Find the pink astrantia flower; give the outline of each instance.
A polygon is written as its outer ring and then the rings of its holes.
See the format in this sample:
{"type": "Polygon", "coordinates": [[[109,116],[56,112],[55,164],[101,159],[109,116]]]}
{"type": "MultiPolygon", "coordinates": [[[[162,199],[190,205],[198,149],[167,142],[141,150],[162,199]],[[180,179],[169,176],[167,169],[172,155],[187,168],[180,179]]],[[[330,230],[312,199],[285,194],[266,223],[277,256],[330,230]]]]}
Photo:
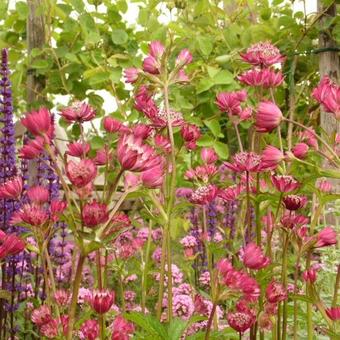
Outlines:
{"type": "Polygon", "coordinates": [[[229,326],[233,328],[235,330],[240,333],[244,332],[253,326],[256,320],[256,317],[254,312],[248,311],[237,311],[233,312],[229,312],[227,315],[227,319],[229,326]]]}
{"type": "Polygon", "coordinates": [[[293,211],[302,208],[306,205],[307,201],[307,198],[304,196],[292,195],[288,195],[283,198],[283,202],[287,210],[293,211]]]}
{"type": "Polygon", "coordinates": [[[23,250],[24,250],[26,245],[24,241],[20,238],[14,234],[6,234],[2,231],[0,229],[0,260],[8,256],[15,255],[19,253],[23,250]]]}
{"type": "Polygon", "coordinates": [[[156,75],[157,74],[159,74],[161,65],[160,66],[160,62],[157,59],[152,56],[147,56],[143,61],[143,70],[148,73],[156,75]]]}
{"type": "Polygon", "coordinates": [[[129,128],[124,125],[119,121],[111,117],[105,117],[103,120],[103,126],[106,131],[110,133],[120,132],[121,133],[129,132],[129,128]]]}
{"type": "Polygon", "coordinates": [[[87,321],[83,322],[80,328],[79,333],[80,338],[86,340],[95,340],[98,338],[99,334],[99,325],[97,321],[95,320],[85,320],[87,321]]]}
{"type": "Polygon", "coordinates": [[[30,200],[32,203],[41,204],[48,202],[49,198],[49,193],[48,189],[42,186],[36,186],[29,188],[27,191],[27,195],[30,200]]]}
{"type": "Polygon", "coordinates": [[[285,157],[283,153],[278,149],[273,146],[269,145],[263,150],[261,159],[262,163],[262,168],[268,170],[272,170],[276,169],[279,163],[285,159],[285,157]]]}
{"type": "Polygon", "coordinates": [[[145,171],[150,169],[161,164],[163,161],[162,157],[158,155],[152,147],[144,143],[142,139],[137,137],[132,134],[125,134],[120,137],[117,148],[117,158],[119,162],[124,170],[137,171],[135,172],[145,171]]]}
{"type": "Polygon", "coordinates": [[[135,136],[139,138],[146,139],[150,136],[153,130],[154,129],[150,126],[145,124],[138,124],[134,125],[131,131],[131,133],[135,136]]]}
{"type": "Polygon", "coordinates": [[[35,136],[43,136],[44,138],[51,139],[53,132],[53,126],[52,121],[51,114],[47,108],[41,108],[37,111],[33,111],[26,114],[24,118],[21,119],[21,123],[27,128],[27,130],[35,136]]]}
{"type": "Polygon", "coordinates": [[[281,54],[278,48],[273,45],[269,42],[261,42],[254,44],[247,49],[246,53],[241,53],[240,55],[243,60],[248,63],[255,66],[266,67],[273,65],[273,64],[282,63],[285,59],[281,54]]]}
{"type": "Polygon", "coordinates": [[[203,161],[204,162],[208,164],[214,163],[218,160],[218,156],[214,150],[213,148],[202,148],[201,153],[201,158],[203,161]]]}
{"type": "Polygon", "coordinates": [[[84,157],[90,150],[90,144],[88,143],[78,142],[74,142],[67,145],[67,149],[66,153],[71,156],[76,157],[84,157]]]}
{"type": "Polygon", "coordinates": [[[190,150],[194,150],[196,147],[196,143],[197,141],[201,136],[200,128],[193,124],[186,124],[182,126],[181,131],[181,135],[183,139],[185,142],[186,147],[190,150]]]}
{"type": "Polygon", "coordinates": [[[305,143],[301,142],[302,143],[298,143],[292,148],[292,152],[295,157],[299,159],[303,159],[306,158],[309,150],[309,146],[305,143]]]}
{"type": "Polygon", "coordinates": [[[332,184],[331,182],[324,179],[322,179],[318,182],[317,186],[320,191],[326,193],[330,193],[332,190],[332,184]]]}
{"type": "Polygon", "coordinates": [[[275,174],[271,176],[271,180],[273,184],[278,191],[282,193],[287,193],[296,190],[300,185],[292,176],[286,175],[279,175],[275,174]]]}
{"type": "Polygon", "coordinates": [[[21,222],[23,222],[35,227],[41,226],[47,221],[49,217],[47,213],[41,206],[34,203],[32,204],[24,204],[20,210],[16,212],[12,215],[11,224],[17,224],[21,222]]]}
{"type": "Polygon", "coordinates": [[[89,301],[92,308],[99,314],[103,314],[109,311],[114,302],[115,297],[115,293],[113,291],[105,290],[93,290],[91,294],[90,301],[89,301]]]}
{"type": "Polygon", "coordinates": [[[235,172],[245,172],[243,171],[252,172],[256,172],[261,171],[262,167],[262,161],[261,156],[255,153],[251,152],[239,152],[233,156],[233,163],[225,162],[224,163],[225,166],[229,169],[235,172]]]}
{"type": "Polygon", "coordinates": [[[224,189],[219,190],[218,194],[218,198],[219,197],[226,201],[233,201],[237,200],[239,196],[244,190],[244,186],[239,184],[238,185],[234,185],[224,189]]]}
{"type": "Polygon", "coordinates": [[[334,307],[328,308],[325,310],[327,315],[331,320],[335,321],[339,321],[340,319],[340,306],[338,306],[334,307]]]}
{"type": "Polygon", "coordinates": [[[328,246],[332,245],[337,244],[337,234],[335,230],[332,227],[328,226],[323,229],[316,235],[316,239],[317,241],[315,245],[317,248],[328,246]]]}
{"type": "Polygon", "coordinates": [[[82,219],[84,223],[87,227],[94,227],[100,224],[104,223],[108,221],[109,215],[106,204],[99,203],[95,200],[94,200],[90,203],[88,203],[84,205],[82,212],[82,219]]]}
{"type": "Polygon", "coordinates": [[[171,144],[170,140],[162,135],[158,134],[154,137],[155,146],[159,148],[164,152],[166,153],[170,153],[171,151],[171,144]]]}
{"type": "Polygon", "coordinates": [[[124,77],[126,82],[132,84],[136,82],[141,71],[139,69],[132,67],[124,70],[124,77]]]}
{"type": "Polygon", "coordinates": [[[286,300],[288,296],[287,293],[287,291],[281,283],[275,281],[271,281],[271,283],[267,286],[266,291],[266,296],[267,300],[271,303],[277,303],[286,300]]]}
{"type": "Polygon", "coordinates": [[[328,77],[330,76],[324,76],[319,85],[313,90],[312,95],[323,107],[326,112],[333,113],[336,119],[339,120],[340,118],[340,86],[339,86],[328,77]]]}
{"type": "Polygon", "coordinates": [[[32,322],[38,326],[40,327],[41,326],[48,323],[48,322],[52,320],[51,312],[50,307],[46,305],[43,305],[38,308],[33,310],[31,317],[32,322]]]}
{"type": "Polygon", "coordinates": [[[159,41],[152,41],[149,45],[149,54],[156,59],[158,59],[159,60],[163,55],[165,51],[165,48],[163,44],[159,41]]]}
{"type": "Polygon", "coordinates": [[[78,162],[70,161],[69,161],[66,166],[66,172],[67,176],[73,185],[74,185],[78,188],[80,188],[84,187],[94,180],[97,174],[97,169],[93,161],[88,159],[83,159],[78,162]]]}
{"type": "Polygon", "coordinates": [[[209,203],[217,196],[218,190],[216,186],[214,185],[209,184],[209,185],[202,186],[196,189],[191,195],[189,199],[190,202],[194,204],[205,205],[209,203]]]}
{"type": "Polygon", "coordinates": [[[96,155],[93,159],[94,162],[96,166],[100,166],[105,165],[111,160],[112,156],[106,148],[104,148],[96,151],[96,155]]]}
{"type": "Polygon", "coordinates": [[[64,307],[70,302],[70,296],[69,292],[63,289],[60,289],[55,292],[54,297],[56,302],[59,306],[64,307]]]}
{"type": "Polygon", "coordinates": [[[283,82],[284,78],[281,71],[276,72],[271,69],[251,69],[238,76],[238,79],[240,82],[249,86],[258,87],[268,88],[272,88],[280,86],[283,82]]]}
{"type": "Polygon", "coordinates": [[[53,319],[52,319],[47,323],[43,324],[40,328],[40,333],[45,337],[49,339],[55,339],[55,338],[58,334],[58,324],[57,320],[53,319]]]}
{"type": "Polygon", "coordinates": [[[316,281],[317,277],[317,272],[314,268],[310,268],[310,269],[303,272],[302,276],[304,280],[305,281],[310,283],[314,283],[316,281]]]}
{"type": "Polygon", "coordinates": [[[163,184],[164,178],[164,166],[163,164],[165,161],[152,168],[142,172],[140,178],[142,182],[145,187],[154,189],[159,187],[163,184]]]}
{"type": "Polygon", "coordinates": [[[19,198],[22,192],[23,186],[23,182],[21,177],[17,176],[1,184],[0,185],[0,199],[15,199],[19,198]]]}
{"type": "Polygon", "coordinates": [[[125,319],[120,315],[118,315],[113,322],[112,327],[113,329],[112,336],[111,340],[129,340],[131,335],[135,332],[135,328],[133,324],[125,319]]]}
{"type": "Polygon", "coordinates": [[[39,136],[38,135],[35,139],[31,140],[29,140],[26,145],[25,143],[23,146],[19,151],[19,157],[25,159],[34,159],[39,156],[42,152],[44,148],[44,138],[39,136]]]}
{"type": "Polygon", "coordinates": [[[75,101],[72,105],[67,107],[63,109],[62,110],[60,114],[66,121],[71,122],[76,122],[81,123],[92,120],[94,117],[95,119],[96,114],[95,110],[88,104],[84,102],[75,101]]]}
{"type": "Polygon", "coordinates": [[[279,126],[283,118],[282,112],[277,105],[270,101],[263,101],[259,103],[255,116],[255,127],[258,132],[270,132],[279,126]]]}
{"type": "Polygon", "coordinates": [[[182,49],[176,59],[176,65],[183,66],[191,63],[193,58],[192,59],[192,55],[189,50],[185,48],[186,49],[182,49]]]}
{"type": "Polygon", "coordinates": [[[251,269],[255,269],[258,270],[263,268],[270,264],[270,259],[264,255],[262,249],[253,242],[249,242],[243,250],[242,253],[242,260],[245,266],[251,269]]]}
{"type": "Polygon", "coordinates": [[[309,130],[300,131],[299,134],[300,139],[308,145],[316,150],[318,150],[318,141],[317,139],[315,130],[312,128],[307,129],[309,130]]]}

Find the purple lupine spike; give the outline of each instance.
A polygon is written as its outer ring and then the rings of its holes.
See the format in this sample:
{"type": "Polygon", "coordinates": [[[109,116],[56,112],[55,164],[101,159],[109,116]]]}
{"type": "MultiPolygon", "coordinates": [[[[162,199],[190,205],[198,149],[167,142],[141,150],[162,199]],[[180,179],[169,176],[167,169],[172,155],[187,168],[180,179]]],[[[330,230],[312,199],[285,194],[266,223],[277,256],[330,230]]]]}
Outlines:
{"type": "Polygon", "coordinates": [[[213,201],[209,203],[207,211],[207,217],[208,231],[208,235],[210,238],[210,240],[213,240],[216,230],[217,222],[217,216],[216,203],[217,202],[213,201]]]}

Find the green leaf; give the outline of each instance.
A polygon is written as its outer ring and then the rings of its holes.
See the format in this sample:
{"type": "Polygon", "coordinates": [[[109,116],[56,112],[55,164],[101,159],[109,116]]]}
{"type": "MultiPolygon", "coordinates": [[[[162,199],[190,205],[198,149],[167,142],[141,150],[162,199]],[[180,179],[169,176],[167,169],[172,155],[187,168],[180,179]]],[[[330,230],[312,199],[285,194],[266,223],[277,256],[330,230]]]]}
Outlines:
{"type": "Polygon", "coordinates": [[[103,138],[98,136],[94,136],[96,137],[93,137],[90,144],[91,144],[91,147],[95,150],[97,150],[103,148],[105,143],[103,138]]]}
{"type": "Polygon", "coordinates": [[[206,146],[211,146],[215,143],[215,139],[207,134],[204,135],[197,141],[197,145],[203,147],[203,146],[208,147],[206,146]]]}
{"type": "Polygon", "coordinates": [[[120,45],[125,44],[128,40],[128,35],[124,30],[120,29],[114,29],[111,34],[111,38],[114,44],[120,45]]]}
{"type": "Polygon", "coordinates": [[[204,120],[204,124],[209,128],[215,137],[223,137],[223,134],[221,134],[221,128],[218,119],[215,119],[211,120],[204,120]]]}
{"type": "Polygon", "coordinates": [[[211,79],[207,78],[202,78],[204,79],[201,79],[197,87],[197,94],[199,94],[208,90],[214,85],[214,83],[211,79]]]}
{"type": "Polygon", "coordinates": [[[41,59],[39,60],[35,60],[31,65],[32,68],[39,69],[45,69],[49,67],[49,64],[47,60],[43,60],[41,59]]]}
{"type": "Polygon", "coordinates": [[[313,303],[312,299],[305,295],[295,294],[290,294],[289,297],[294,300],[298,300],[306,302],[313,303]]]}
{"type": "Polygon", "coordinates": [[[187,322],[183,320],[178,318],[174,318],[171,322],[168,329],[168,339],[171,340],[176,340],[180,339],[188,324],[187,322]]]}
{"type": "Polygon", "coordinates": [[[167,338],[167,333],[164,326],[153,316],[149,314],[150,315],[144,315],[140,313],[135,312],[132,312],[124,314],[124,318],[134,323],[144,330],[147,334],[148,335],[152,335],[154,340],[166,340],[167,338]]]}
{"type": "Polygon", "coordinates": [[[204,56],[209,56],[211,53],[213,49],[213,44],[211,39],[207,37],[198,37],[197,39],[199,48],[201,52],[204,56]]]}
{"type": "Polygon", "coordinates": [[[232,73],[227,70],[222,70],[215,76],[213,80],[216,85],[232,84],[234,81],[234,77],[232,73]]]}
{"type": "Polygon", "coordinates": [[[213,144],[214,149],[218,155],[221,159],[228,159],[229,157],[229,149],[228,145],[218,141],[213,144]]]}

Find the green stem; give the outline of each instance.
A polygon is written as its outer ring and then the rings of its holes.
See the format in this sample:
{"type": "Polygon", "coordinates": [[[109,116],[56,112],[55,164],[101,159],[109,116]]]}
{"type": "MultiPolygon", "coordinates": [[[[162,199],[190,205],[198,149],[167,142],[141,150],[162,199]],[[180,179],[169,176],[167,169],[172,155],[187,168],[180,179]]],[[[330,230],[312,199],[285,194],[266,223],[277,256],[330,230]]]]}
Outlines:
{"type": "MultiPolygon", "coordinates": [[[[298,304],[297,299],[294,299],[294,313],[293,332],[293,336],[294,340],[297,340],[298,334],[297,335],[298,329],[297,319],[298,311],[298,304]]],[[[298,294],[297,293],[297,284],[299,273],[299,268],[301,256],[301,254],[300,249],[297,256],[295,271],[294,274],[294,295],[298,294]]]]}
{"type": "Polygon", "coordinates": [[[211,313],[210,313],[207,325],[205,336],[205,340],[208,340],[210,337],[210,333],[212,324],[216,310],[217,306],[217,304],[218,303],[214,302],[212,308],[211,313]]]}
{"type": "Polygon", "coordinates": [[[238,126],[238,124],[236,123],[234,123],[234,126],[236,134],[239,147],[239,148],[242,153],[244,149],[243,148],[242,142],[239,131],[238,126]]]}
{"type": "MultiPolygon", "coordinates": [[[[286,290],[287,286],[287,255],[289,243],[289,236],[287,233],[284,237],[284,242],[282,258],[282,278],[281,278],[283,286],[284,286],[286,290]]],[[[283,317],[282,328],[282,340],[286,340],[287,334],[287,300],[284,300],[283,305],[283,312],[282,319],[283,317]]]]}
{"type": "MultiPolygon", "coordinates": [[[[262,236],[261,233],[262,226],[260,218],[260,204],[257,200],[255,203],[255,212],[256,230],[256,235],[257,245],[260,246],[261,246],[262,239],[261,241],[262,236]]],[[[260,175],[261,174],[257,173],[256,182],[256,192],[259,193],[260,187],[260,175]]]]}
{"type": "Polygon", "coordinates": [[[149,267],[149,261],[151,245],[152,237],[151,235],[152,231],[152,221],[150,218],[149,222],[149,226],[148,237],[145,255],[142,271],[142,290],[141,301],[142,313],[145,314],[146,301],[147,289],[147,278],[149,267]]]}
{"type": "Polygon", "coordinates": [[[333,296],[332,303],[332,307],[336,307],[337,303],[338,294],[340,283],[340,265],[338,265],[337,270],[336,282],[335,283],[333,296]]]}
{"type": "Polygon", "coordinates": [[[72,340],[73,338],[73,331],[75,320],[75,316],[78,298],[79,289],[82,277],[82,271],[86,256],[80,253],[78,261],[74,280],[73,285],[72,297],[68,315],[69,315],[69,319],[67,335],[66,339],[68,340],[72,340]]]}
{"type": "Polygon", "coordinates": [[[162,310],[162,305],[164,290],[165,267],[166,257],[167,241],[167,237],[164,236],[167,232],[167,227],[163,228],[162,251],[161,255],[160,272],[159,291],[157,307],[157,317],[160,321],[161,318],[162,310]]]}

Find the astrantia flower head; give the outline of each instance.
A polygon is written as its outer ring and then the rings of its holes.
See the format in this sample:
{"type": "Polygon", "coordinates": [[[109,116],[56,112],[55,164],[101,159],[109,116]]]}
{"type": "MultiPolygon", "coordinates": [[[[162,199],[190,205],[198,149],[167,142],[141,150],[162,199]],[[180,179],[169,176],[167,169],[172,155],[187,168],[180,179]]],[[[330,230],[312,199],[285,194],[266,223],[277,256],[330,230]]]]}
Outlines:
{"type": "Polygon", "coordinates": [[[90,145],[89,143],[81,142],[74,142],[67,145],[67,149],[66,153],[71,156],[76,157],[84,157],[90,150],[90,145]]]}
{"type": "Polygon", "coordinates": [[[276,104],[270,101],[263,101],[259,103],[255,116],[255,127],[258,132],[270,132],[279,126],[283,118],[282,112],[276,104]]]}
{"type": "Polygon", "coordinates": [[[134,83],[137,81],[139,73],[142,72],[139,69],[132,67],[124,70],[124,77],[126,82],[129,83],[133,84],[134,83]]]}
{"type": "Polygon", "coordinates": [[[233,201],[237,200],[239,196],[242,192],[244,190],[244,186],[240,184],[236,185],[234,185],[224,189],[220,189],[218,193],[218,197],[219,197],[226,201],[233,201]]]}
{"type": "Polygon", "coordinates": [[[251,269],[256,269],[258,270],[263,268],[270,264],[270,259],[264,255],[264,254],[261,248],[254,243],[250,241],[242,251],[242,260],[245,266],[251,269]]]}
{"type": "Polygon", "coordinates": [[[1,184],[0,185],[0,199],[16,199],[21,196],[23,186],[23,182],[21,177],[17,176],[1,184]]]}
{"type": "Polygon", "coordinates": [[[335,230],[332,227],[328,226],[327,226],[319,232],[316,236],[316,241],[317,239],[315,246],[316,247],[318,248],[328,246],[337,244],[337,234],[335,230]]]}
{"type": "Polygon", "coordinates": [[[287,291],[281,283],[275,281],[271,281],[271,282],[267,287],[266,292],[266,296],[267,300],[271,303],[277,303],[286,300],[288,295],[287,296],[287,291]]]}
{"type": "Polygon", "coordinates": [[[183,139],[185,142],[186,147],[190,150],[194,150],[196,148],[196,144],[197,140],[201,137],[201,133],[199,127],[193,124],[186,124],[182,126],[181,131],[181,135],[183,139]]]}
{"type": "Polygon", "coordinates": [[[309,150],[309,146],[305,143],[301,142],[302,143],[298,143],[292,148],[292,152],[295,157],[299,159],[303,159],[306,158],[307,155],[309,150]]]}
{"type": "Polygon", "coordinates": [[[205,205],[209,203],[217,196],[218,190],[216,186],[214,185],[209,184],[209,185],[202,186],[196,189],[191,195],[189,199],[190,202],[194,204],[205,205]]]}
{"type": "Polygon", "coordinates": [[[38,205],[34,203],[30,204],[24,204],[20,210],[16,212],[12,215],[11,223],[16,224],[21,222],[28,223],[26,224],[36,227],[41,226],[47,221],[49,217],[47,212],[39,205],[38,205]]]}
{"type": "Polygon", "coordinates": [[[88,104],[84,102],[75,101],[72,105],[67,107],[63,109],[62,110],[60,114],[66,121],[71,122],[76,122],[81,123],[92,120],[94,117],[95,119],[96,114],[95,110],[88,104]]]}
{"type": "Polygon", "coordinates": [[[214,163],[218,160],[218,156],[214,150],[213,148],[202,148],[201,153],[201,158],[203,161],[204,162],[208,164],[214,163]]]}
{"type": "Polygon", "coordinates": [[[8,256],[15,255],[19,253],[23,250],[24,250],[26,245],[24,241],[19,237],[14,234],[6,234],[2,231],[0,229],[0,260],[8,256]]]}
{"type": "Polygon", "coordinates": [[[305,206],[307,202],[307,198],[304,196],[292,195],[288,195],[283,198],[283,202],[287,210],[292,210],[290,211],[297,210],[304,207],[305,206]]]}
{"type": "Polygon", "coordinates": [[[106,204],[99,203],[95,200],[93,200],[93,202],[85,204],[82,211],[82,218],[85,225],[89,227],[94,227],[100,224],[104,223],[108,221],[109,216],[106,204]]]}
{"type": "Polygon", "coordinates": [[[50,307],[46,305],[43,305],[38,308],[34,309],[31,316],[31,319],[33,323],[40,327],[41,326],[48,323],[52,318],[51,313],[50,307]]]}
{"type": "Polygon", "coordinates": [[[251,69],[238,76],[239,81],[249,86],[258,87],[268,88],[272,88],[280,86],[283,82],[284,78],[281,71],[276,72],[271,69],[251,69]]]}
{"type": "Polygon", "coordinates": [[[48,189],[42,186],[32,186],[34,187],[30,187],[27,191],[27,195],[30,200],[32,203],[41,204],[48,202],[49,198],[49,193],[48,189]]]}
{"type": "Polygon", "coordinates": [[[272,183],[279,192],[283,193],[287,193],[296,190],[300,186],[299,182],[292,177],[293,176],[285,175],[279,175],[275,174],[271,176],[272,183]]]}
{"type": "Polygon", "coordinates": [[[130,335],[131,335],[135,332],[135,328],[133,324],[134,323],[129,322],[120,315],[119,315],[115,317],[115,318],[112,325],[113,331],[111,340],[126,340],[130,339],[130,335]]]}
{"type": "Polygon", "coordinates": [[[114,292],[113,291],[105,290],[93,290],[90,299],[90,303],[93,309],[99,314],[103,314],[109,311],[114,302],[115,296],[114,292]]]}
{"type": "Polygon", "coordinates": [[[93,161],[88,159],[83,159],[78,162],[70,161],[69,161],[66,166],[66,172],[67,176],[73,185],[74,185],[78,188],[80,188],[84,187],[94,180],[97,174],[97,169],[93,161]]]}
{"type": "Polygon", "coordinates": [[[325,310],[327,315],[331,320],[335,321],[339,321],[340,319],[340,306],[336,306],[334,307],[328,308],[325,310]]]}
{"type": "Polygon", "coordinates": [[[243,171],[252,172],[256,172],[261,171],[262,167],[261,158],[261,156],[253,152],[239,152],[233,156],[233,163],[225,162],[224,163],[225,166],[229,169],[235,172],[245,172],[243,171]]]}
{"type": "Polygon", "coordinates": [[[19,157],[25,159],[34,159],[38,157],[42,152],[44,148],[44,138],[40,136],[38,136],[34,139],[30,140],[25,144],[23,146],[19,151],[19,157]]]}
{"type": "Polygon", "coordinates": [[[333,113],[336,119],[340,121],[340,87],[327,76],[327,75],[323,77],[323,78],[318,86],[313,90],[312,95],[323,107],[326,112],[333,113]]]}
{"type": "Polygon", "coordinates": [[[271,145],[269,145],[263,150],[262,157],[262,168],[268,170],[273,170],[277,167],[279,163],[285,159],[283,152],[275,147],[271,145]]]}
{"type": "Polygon", "coordinates": [[[86,320],[81,326],[79,332],[81,339],[92,340],[96,340],[99,335],[99,325],[97,321],[95,320],[86,320]]]}
{"type": "Polygon", "coordinates": [[[35,136],[42,136],[48,140],[52,137],[53,133],[53,129],[52,118],[51,114],[47,108],[41,108],[37,111],[33,111],[26,114],[24,118],[21,119],[21,123],[27,128],[27,130],[35,136]]]}
{"type": "Polygon", "coordinates": [[[162,164],[163,160],[150,145],[144,143],[142,138],[137,137],[132,134],[125,134],[120,137],[117,148],[117,158],[123,169],[131,171],[139,172],[148,170],[162,164]]]}
{"type": "Polygon", "coordinates": [[[269,42],[261,42],[254,44],[247,49],[246,53],[241,53],[240,55],[243,60],[248,63],[255,66],[266,67],[270,66],[277,63],[282,63],[285,59],[281,54],[278,48],[273,45],[269,42]]]}
{"type": "Polygon", "coordinates": [[[251,328],[254,323],[255,323],[256,319],[255,313],[254,313],[250,311],[237,311],[233,312],[229,312],[227,315],[227,319],[229,326],[233,328],[235,330],[240,333],[242,333],[251,328]]]}

